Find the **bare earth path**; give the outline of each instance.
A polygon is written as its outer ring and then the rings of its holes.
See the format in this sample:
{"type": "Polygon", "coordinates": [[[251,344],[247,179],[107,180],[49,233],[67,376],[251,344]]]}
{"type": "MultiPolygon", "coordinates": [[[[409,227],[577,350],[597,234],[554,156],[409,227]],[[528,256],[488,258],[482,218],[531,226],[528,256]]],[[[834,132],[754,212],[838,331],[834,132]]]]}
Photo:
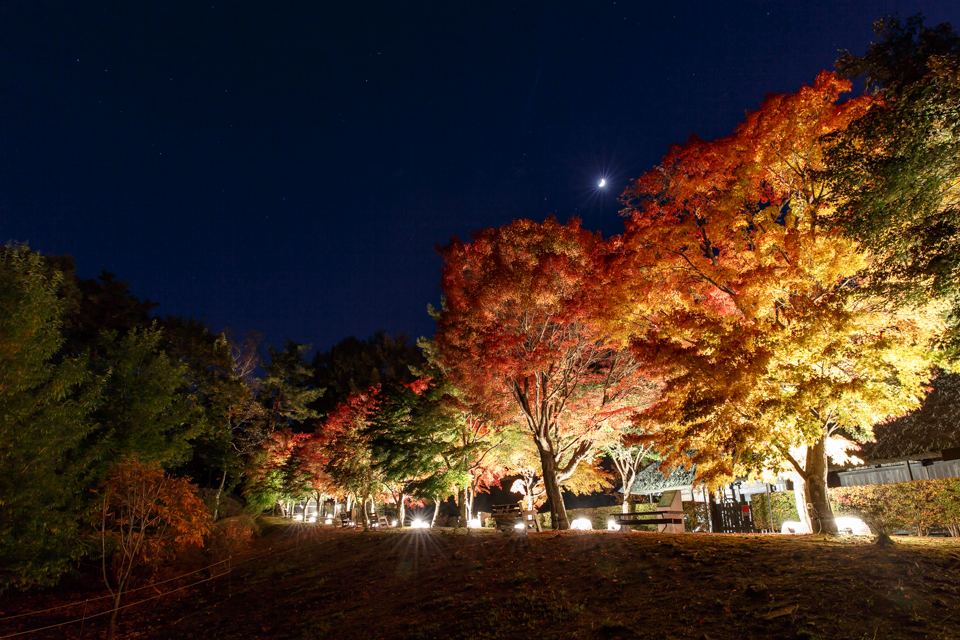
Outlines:
{"type": "MultiPolygon", "coordinates": [[[[236,561],[230,575],[126,611],[121,620],[121,638],[296,638],[300,639],[439,638],[831,638],[960,638],[960,542],[927,538],[899,540],[892,548],[879,548],[865,538],[812,539],[807,537],[589,532],[572,532],[506,536],[492,532],[408,531],[369,532],[319,529],[312,525],[281,525],[236,561]]],[[[24,638],[76,638],[78,629],[65,626],[52,635],[32,634],[24,638]]],[[[98,638],[104,624],[89,622],[83,638],[98,638]]]]}

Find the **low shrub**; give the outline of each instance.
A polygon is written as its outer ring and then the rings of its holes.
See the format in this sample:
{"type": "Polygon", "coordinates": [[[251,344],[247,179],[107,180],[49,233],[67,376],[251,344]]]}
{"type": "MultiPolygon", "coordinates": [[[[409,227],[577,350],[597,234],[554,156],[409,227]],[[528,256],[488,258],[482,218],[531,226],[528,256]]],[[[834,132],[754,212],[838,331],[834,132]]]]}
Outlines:
{"type": "Polygon", "coordinates": [[[260,533],[255,519],[248,516],[235,516],[218,521],[214,526],[206,545],[209,555],[218,561],[236,554],[249,546],[253,538],[260,533]]]}
{"type": "Polygon", "coordinates": [[[780,531],[784,522],[790,521],[795,522],[800,521],[800,517],[797,511],[795,497],[792,491],[776,492],[768,494],[754,494],[751,498],[750,505],[755,528],[759,530],[771,530],[776,532],[780,531]],[[773,519],[772,525],[770,519],[771,511],[773,519]],[[770,504],[768,510],[768,495],[770,504]]]}
{"type": "Polygon", "coordinates": [[[687,501],[689,502],[683,502],[685,531],[690,532],[710,532],[709,506],[707,503],[687,501]]]}
{"type": "Polygon", "coordinates": [[[849,515],[861,518],[877,533],[890,534],[901,529],[915,528],[919,536],[926,536],[932,527],[943,527],[956,537],[960,531],[960,478],[948,478],[886,484],[836,488],[831,490],[831,495],[838,503],[837,515],[849,515]]]}

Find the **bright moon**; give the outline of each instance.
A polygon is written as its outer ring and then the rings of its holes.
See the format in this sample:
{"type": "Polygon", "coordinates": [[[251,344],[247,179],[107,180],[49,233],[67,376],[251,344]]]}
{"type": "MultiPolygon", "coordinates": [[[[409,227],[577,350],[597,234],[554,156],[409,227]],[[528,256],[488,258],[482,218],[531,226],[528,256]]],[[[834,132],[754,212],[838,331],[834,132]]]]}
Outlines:
{"type": "Polygon", "coordinates": [[[600,179],[599,183],[598,181],[598,186],[602,188],[603,187],[605,186],[606,182],[606,180],[604,179],[600,179]]]}

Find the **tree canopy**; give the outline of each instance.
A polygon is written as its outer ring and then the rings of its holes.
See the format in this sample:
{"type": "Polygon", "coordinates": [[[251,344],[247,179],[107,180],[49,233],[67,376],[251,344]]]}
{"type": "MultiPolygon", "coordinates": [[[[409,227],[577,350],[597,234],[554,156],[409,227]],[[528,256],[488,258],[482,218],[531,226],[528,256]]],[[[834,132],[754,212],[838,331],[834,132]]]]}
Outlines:
{"type": "Polygon", "coordinates": [[[850,83],[824,71],[811,86],[790,95],[771,95],[731,136],[708,143],[696,138],[671,149],[661,165],[634,182],[625,193],[628,219],[622,257],[614,263],[618,291],[608,312],[613,333],[631,341],[633,354],[667,378],[660,400],[642,414],[667,465],[696,463],[701,479],[730,477],[739,472],[787,463],[807,482],[816,510],[827,520],[831,515],[825,487],[827,439],[843,431],[857,439],[869,439],[871,425],[917,406],[931,372],[929,344],[942,328],[934,304],[898,308],[888,300],[866,293],[862,272],[871,257],[836,227],[836,197],[817,173],[824,168],[824,135],[843,129],[870,108],[870,97],[839,102],[850,83]]]}
{"type": "Polygon", "coordinates": [[[877,39],[861,57],[845,51],[836,63],[843,77],[862,77],[873,98],[868,110],[847,127],[832,133],[823,174],[837,202],[839,224],[854,238],[871,251],[872,284],[888,297],[911,304],[935,294],[949,300],[953,328],[944,339],[956,349],[960,270],[960,195],[960,37],[949,23],[927,28],[917,15],[902,22],[894,16],[878,21],[874,27],[877,39]]]}

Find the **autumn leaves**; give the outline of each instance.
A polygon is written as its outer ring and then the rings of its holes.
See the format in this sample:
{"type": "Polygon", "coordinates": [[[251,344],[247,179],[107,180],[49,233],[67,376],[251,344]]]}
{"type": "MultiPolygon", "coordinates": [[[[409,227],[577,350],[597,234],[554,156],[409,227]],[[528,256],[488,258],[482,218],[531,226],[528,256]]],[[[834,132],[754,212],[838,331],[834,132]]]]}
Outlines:
{"type": "Polygon", "coordinates": [[[580,228],[578,223],[516,221],[504,228],[480,231],[469,244],[456,239],[444,249],[443,288],[448,300],[439,320],[437,344],[458,385],[509,400],[514,422],[524,425],[540,454],[547,491],[555,505],[562,502],[548,479],[591,457],[603,432],[600,424],[639,427],[668,464],[698,465],[698,479],[711,485],[747,473],[793,472],[803,480],[824,530],[835,530],[825,487],[828,439],[869,439],[872,425],[917,407],[931,373],[931,344],[944,329],[942,304],[927,300],[900,306],[877,294],[867,270],[873,257],[836,224],[836,198],[824,173],[829,134],[839,132],[870,110],[870,97],[840,101],[850,83],[827,71],[795,94],[770,96],[729,136],[708,143],[697,138],[669,150],[662,163],[632,183],[624,194],[625,234],[606,241],[580,228]]]}

